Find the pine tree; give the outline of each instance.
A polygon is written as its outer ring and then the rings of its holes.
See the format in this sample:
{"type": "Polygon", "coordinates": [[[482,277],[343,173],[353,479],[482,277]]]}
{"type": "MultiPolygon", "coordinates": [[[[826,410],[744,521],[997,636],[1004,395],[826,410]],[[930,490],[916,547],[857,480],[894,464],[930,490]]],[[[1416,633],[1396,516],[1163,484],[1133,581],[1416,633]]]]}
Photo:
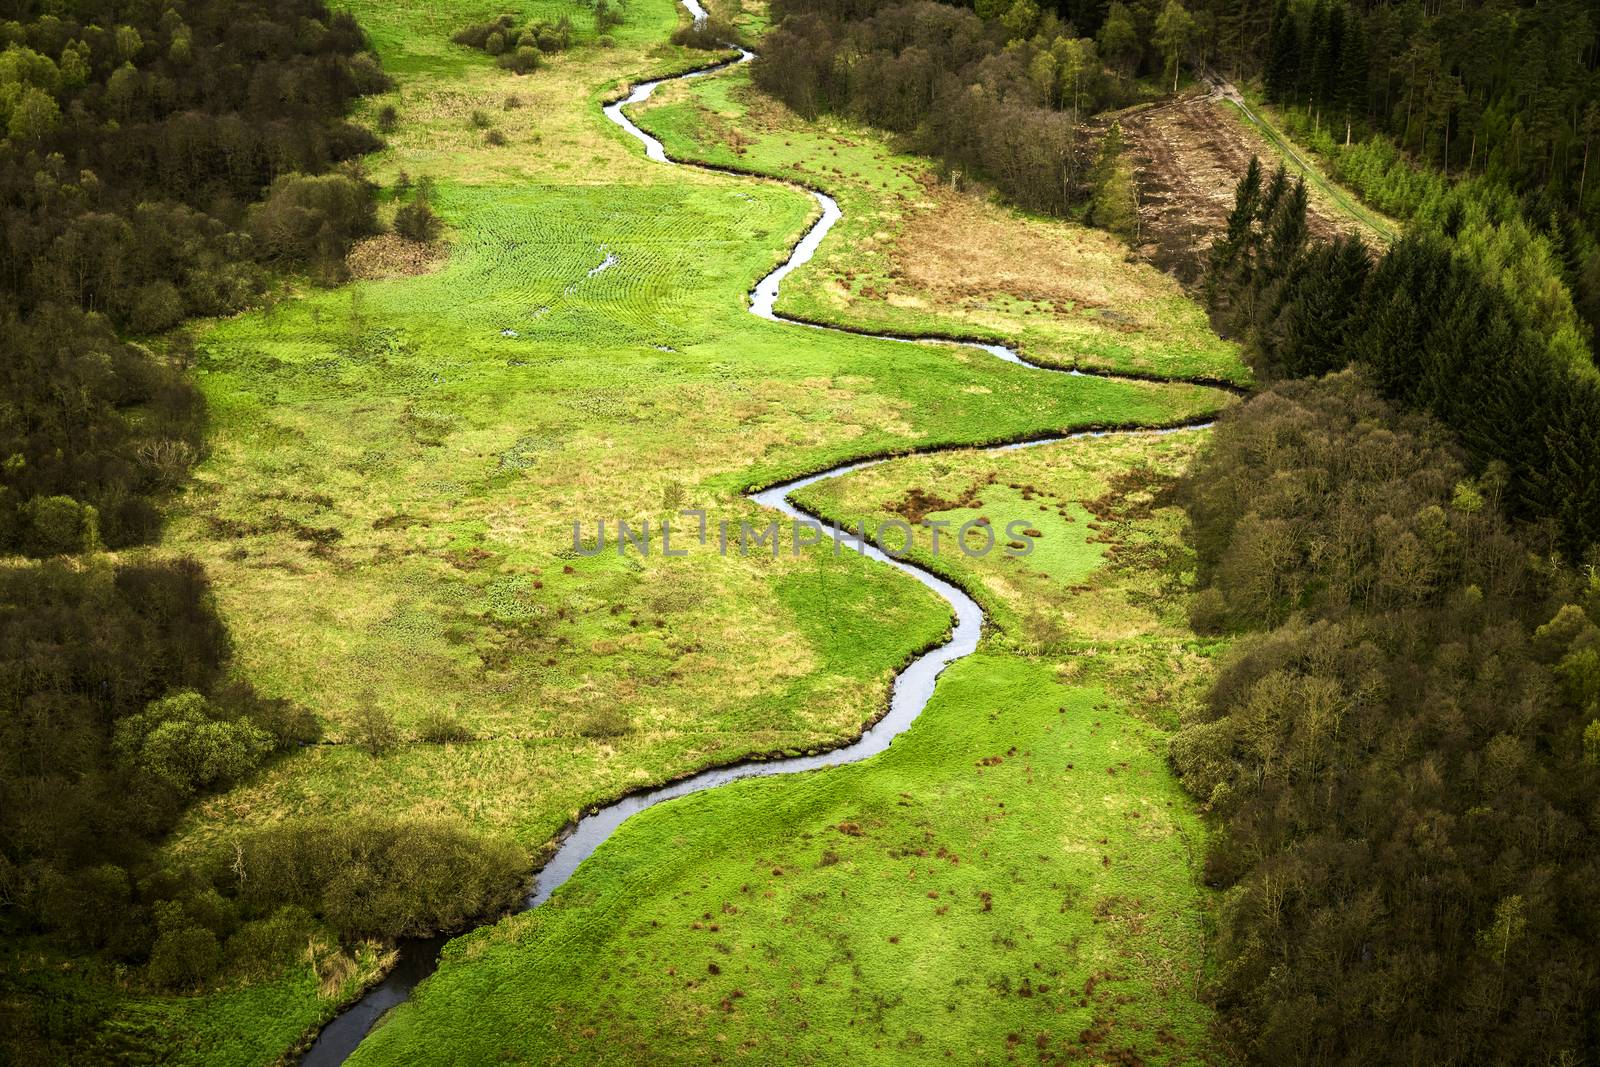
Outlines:
{"type": "Polygon", "coordinates": [[[1345,143],[1349,144],[1353,138],[1353,127],[1356,119],[1365,119],[1368,112],[1370,65],[1368,44],[1360,17],[1352,17],[1346,20],[1334,102],[1345,123],[1345,143]]]}
{"type": "Polygon", "coordinates": [[[1327,9],[1322,19],[1321,36],[1315,40],[1312,62],[1310,105],[1319,117],[1335,106],[1341,68],[1345,20],[1343,6],[1335,5],[1327,9]]]}
{"type": "Polygon", "coordinates": [[[1293,92],[1300,63],[1300,44],[1297,24],[1286,0],[1279,0],[1273,21],[1265,72],[1265,84],[1268,98],[1276,103],[1287,100],[1293,92]]]}
{"type": "Polygon", "coordinates": [[[1343,368],[1349,361],[1348,339],[1362,301],[1364,286],[1372,265],[1368,251],[1358,238],[1346,236],[1318,245],[1303,257],[1296,269],[1289,287],[1291,293],[1280,313],[1267,369],[1275,376],[1290,377],[1320,376],[1343,368]]]}
{"type": "Polygon", "coordinates": [[[1208,305],[1215,310],[1225,306],[1233,290],[1240,284],[1248,281],[1249,262],[1243,257],[1247,249],[1261,194],[1261,171],[1259,157],[1252,156],[1245,175],[1236,186],[1236,204],[1228,219],[1226,231],[1213,245],[1209,256],[1205,287],[1208,305]]]}
{"type": "Polygon", "coordinates": [[[1301,44],[1300,63],[1295,73],[1294,101],[1311,104],[1316,92],[1316,62],[1319,51],[1324,47],[1327,35],[1329,12],[1326,0],[1318,0],[1314,6],[1301,44]]]}
{"type": "Polygon", "coordinates": [[[1308,193],[1303,179],[1297,179],[1284,196],[1280,196],[1267,225],[1263,250],[1262,266],[1270,281],[1286,277],[1303,249],[1309,233],[1307,219],[1308,193]]]}

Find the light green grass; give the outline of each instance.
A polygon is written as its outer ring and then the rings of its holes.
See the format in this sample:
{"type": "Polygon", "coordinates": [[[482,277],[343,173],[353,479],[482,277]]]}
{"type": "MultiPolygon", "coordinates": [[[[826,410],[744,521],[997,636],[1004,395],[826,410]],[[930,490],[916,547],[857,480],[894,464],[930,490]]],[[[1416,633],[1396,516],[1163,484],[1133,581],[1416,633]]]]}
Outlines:
{"type": "Polygon", "coordinates": [[[1157,496],[1191,454],[1198,434],[1080,440],[1021,451],[909,458],[846,476],[806,501],[838,515],[867,513],[848,505],[915,484],[932,492],[982,483],[985,513],[1004,512],[1009,479],[1028,478],[1028,507],[1044,496],[1074,519],[1052,524],[1029,566],[1056,588],[984,585],[999,568],[966,560],[946,569],[1015,619],[1029,597],[1078,612],[1069,645],[1048,656],[1017,655],[1014,635],[997,626],[983,652],[948,669],[929,708],[884,754],[854,766],[729,786],[653,808],[632,819],[542,908],[451,943],[443,968],[360,1049],[358,1064],[507,1058],[545,1063],[704,1062],[1000,1062],[1015,1054],[1087,1055],[1103,1063],[1127,1049],[1151,1063],[1202,1063],[1212,1056],[1198,989],[1206,968],[1202,916],[1208,902],[1196,879],[1204,832],[1164,764],[1166,734],[1207,677],[1210,650],[1150,603],[1163,582],[1187,580],[1177,509],[1157,496]]]}
{"type": "MultiPolygon", "coordinates": [[[[292,819],[337,813],[440,816],[541,849],[577,810],[632,788],[753,753],[805,750],[851,738],[884,704],[893,670],[948,627],[948,609],[917,583],[857,557],[722,557],[703,549],[682,560],[574,557],[572,521],[661,518],[681,507],[706,507],[715,519],[768,521],[743,490],[867,454],[996,441],[1101,424],[1178,422],[1217,409],[1228,397],[1209,389],[1039,375],[970,350],[875,341],[764,322],[744,311],[747,288],[784,256],[811,216],[810,197],[771,183],[656,166],[599,116],[598,100],[634,73],[680,68],[699,57],[660,43],[681,17],[669,0],[632,0],[616,48],[579,47],[528,78],[514,78],[441,38],[494,10],[354,4],[398,80],[399,130],[370,164],[377,178],[429,174],[439,181],[436,206],[451,227],[451,258],[438,274],[308,292],[212,327],[196,377],[210,404],[209,454],[174,514],[162,551],[201,558],[237,645],[240,671],[261,690],[314,708],[332,743],[287,756],[251,782],[198,806],[168,847],[173,858],[226,847],[231,836],[292,819]],[[377,759],[349,744],[352,717],[371,704],[395,716],[407,743],[377,759]],[[439,709],[454,714],[479,739],[445,747],[414,742],[420,718],[439,709]],[[494,149],[468,119],[474,109],[490,112],[511,143],[494,149]],[[620,708],[625,732],[593,729],[597,713],[620,708]]],[[[196,997],[136,997],[113,1023],[171,1062],[266,1062],[340,997],[294,974],[196,997]]],[[[796,287],[840,285],[861,230],[840,228],[796,287]]],[[[989,657],[962,668],[971,685],[1004,684],[1051,675],[1047,664],[989,657]]],[[[668,899],[585,866],[571,893],[634,893],[632,907],[663,909],[668,899]]],[[[1142,728],[1127,724],[1125,744],[1146,746],[1138,782],[1164,804],[1171,787],[1142,728]]],[[[1082,709],[1118,672],[1073,673],[1060,701],[1082,709]]],[[[1165,886],[1192,885],[1170,842],[1143,856],[1165,886]]],[[[889,163],[873,148],[860,163],[912,184],[914,160],[889,163]]],[[[943,766],[926,752],[907,768],[935,796],[943,766]]],[[[1084,260],[1087,279],[1125,277],[1110,254],[1084,260]]],[[[1195,922],[1194,897],[1160,897],[1184,930],[1195,922]]],[[[1140,650],[1121,674],[1150,677],[1150,656],[1140,650]]],[[[521,1010],[511,997],[482,1005],[486,1018],[521,1010]]],[[[977,1020],[963,1041],[989,1042],[993,1026],[977,1020]]],[[[1058,929],[1044,913],[1027,921],[1038,938],[1058,929]]],[[[1224,366],[1232,351],[1213,340],[1209,365],[1224,366]]],[[[1082,545],[1075,566],[1089,568],[1101,550],[1082,545]]],[[[845,210],[876,210],[863,188],[845,210]]],[[[1163,293],[1153,306],[1198,313],[1163,293]]],[[[1035,707],[1032,737],[1055,722],[1035,707]]],[[[823,159],[831,139],[795,149],[823,159]]],[[[1041,319],[1070,313],[1028,304],[1041,319]]],[[[752,787],[776,799],[785,786],[752,787]]]]}
{"type": "MultiPolygon", "coordinates": [[[[905,505],[911,491],[960,506],[935,508],[925,518],[946,523],[935,553],[932,528],[916,524],[909,558],[962,586],[982,604],[992,623],[985,636],[991,646],[1057,657],[1100,642],[1152,639],[1162,643],[1190,640],[1183,599],[1184,584],[1191,576],[1183,563],[1181,510],[1161,497],[1169,480],[1185,468],[1205,435],[1204,429],[1171,434],[1135,434],[1085,438],[1015,451],[954,453],[904,459],[808,487],[795,497],[807,510],[854,529],[861,522],[871,532],[890,520],[906,521],[905,505]],[[994,550],[983,554],[967,554],[957,542],[961,525],[986,518],[995,534],[994,550]],[[1004,531],[1015,520],[1038,534],[1015,540],[1004,531]],[[1028,546],[1025,556],[1006,551],[1012,543],[1028,546]]],[[[968,546],[978,553],[988,540],[975,528],[967,533],[968,546]]],[[[893,527],[884,536],[899,550],[903,532],[893,527]]]]}
{"type": "Polygon", "coordinates": [[[1165,767],[1163,737],[1102,688],[1060,684],[1048,664],[1011,657],[981,656],[952,666],[926,714],[884,754],[859,765],[788,779],[750,781],[662,806],[627,824],[546,907],[451,942],[443,969],[369,1038],[352,1062],[701,1063],[716,1059],[755,1063],[1000,1063],[1016,1055],[1087,1053],[1097,1062],[1124,1048],[1151,1062],[1195,1063],[1207,1049],[1207,1013],[1195,999],[1204,953],[1192,865],[1200,853],[1200,828],[1165,767]]]}
{"type": "Polygon", "coordinates": [[[786,282],[777,310],[799,318],[842,323],[861,329],[912,335],[943,334],[1016,344],[1027,357],[1049,365],[1090,367],[1133,374],[1250,381],[1235,347],[1214,335],[1201,309],[1186,296],[1174,280],[1135,260],[1116,237],[1060,220],[1037,218],[949,189],[926,159],[893,152],[882,133],[830,117],[812,125],[750,87],[748,66],[718,76],[665,86],[634,114],[674,156],[752,171],[820,188],[837,198],[845,215],[814,262],[786,282]]]}
{"type": "Polygon", "coordinates": [[[125,1063],[201,1063],[216,1067],[243,1067],[276,1062],[308,1032],[332,1019],[340,1003],[355,996],[380,974],[380,955],[370,946],[360,946],[355,955],[355,966],[342,981],[324,982],[308,960],[297,961],[272,979],[225,988],[204,997],[150,997],[131,1000],[95,1037],[92,1056],[95,1061],[125,1063]]]}

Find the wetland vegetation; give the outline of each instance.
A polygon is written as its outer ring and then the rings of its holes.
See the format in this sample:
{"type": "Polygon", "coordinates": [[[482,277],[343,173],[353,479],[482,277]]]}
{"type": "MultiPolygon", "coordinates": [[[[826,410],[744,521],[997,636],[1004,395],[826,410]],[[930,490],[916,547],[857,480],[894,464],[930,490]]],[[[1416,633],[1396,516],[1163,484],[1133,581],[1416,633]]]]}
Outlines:
{"type": "MultiPolygon", "coordinates": [[[[6,211],[0,466],[0,1009],[5,1055],[46,1061],[203,1063],[488,1061],[589,1062],[1510,1062],[1529,1049],[1554,1062],[1592,1044],[1599,611],[1591,553],[1600,506],[1579,134],[1540,128],[1542,166],[1497,155],[1477,184],[1427,173],[1442,125],[1396,128],[1336,57],[1357,55],[1323,3],[1277,16],[1263,87],[1339,177],[1404,217],[1409,231],[1379,255],[1345,235],[1361,222],[1252,165],[1227,226],[1182,233],[1199,285],[1169,277],[1150,198],[1193,195],[1158,152],[1162,110],[1220,109],[1220,101],[1170,95],[1217,60],[1252,74],[1228,35],[1258,17],[1177,4],[712,3],[708,19],[666,0],[519,0],[514,4],[175,0],[160,10],[85,3],[70,17],[26,2],[0,28],[0,183],[6,211]],[[619,799],[711,769],[844,748],[888,711],[897,678],[974,604],[983,623],[886,747],[841,766],[723,783],[634,813],[526,907],[535,876],[577,821],[619,799]],[[847,526],[905,523],[907,569],[848,551],[584,553],[573,520],[772,522],[754,491],[822,472],[788,496],[795,511],[847,526]],[[337,1049],[314,1039],[399,962],[410,997],[337,1049]],[[1361,161],[1393,132],[1428,195],[1399,209],[1361,161]],[[760,315],[750,294],[833,204],[840,213],[760,315]],[[633,84],[704,69],[626,107],[671,166],[603,114],[633,84]],[[937,527],[1002,532],[1027,554],[935,551],[937,527]],[[1372,139],[1335,150],[1320,131],[1330,107],[1372,139]],[[1286,34],[1313,45],[1305,79],[1284,81],[1286,34]],[[1535,223],[1538,182],[1570,212],[1535,223]]],[[[1250,156],[1239,127],[1205,126],[1222,161],[1250,156]]],[[[1395,30],[1425,43],[1452,32],[1430,16],[1395,30]]],[[[1491,76],[1467,73],[1468,93],[1511,107],[1491,76]]]]}

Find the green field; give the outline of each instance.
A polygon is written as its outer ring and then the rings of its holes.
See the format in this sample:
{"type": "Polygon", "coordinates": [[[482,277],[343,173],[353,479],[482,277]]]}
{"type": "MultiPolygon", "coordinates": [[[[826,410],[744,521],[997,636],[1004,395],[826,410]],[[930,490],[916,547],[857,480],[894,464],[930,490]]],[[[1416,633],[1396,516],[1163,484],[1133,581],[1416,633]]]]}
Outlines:
{"type": "MultiPolygon", "coordinates": [[[[784,256],[815,210],[811,197],[787,185],[652,164],[598,113],[600,101],[633,75],[685,68],[704,56],[664,44],[680,13],[668,0],[632,0],[611,48],[587,42],[524,78],[446,40],[482,9],[353,3],[394,77],[399,127],[369,172],[434,177],[451,253],[438,273],[296,292],[263,310],[210,325],[196,375],[211,408],[208,453],[157,551],[202,559],[251,682],[316,710],[328,738],[196,808],[168,848],[173,859],[227,849],[237,835],[311,816],[376,814],[446,818],[540,852],[577,811],[636,787],[746,756],[840,744],[882,709],[894,670],[947,630],[948,609],[917,583],[853,555],[582,557],[572,547],[572,522],[659,519],[694,506],[732,522],[759,517],[744,490],[860,456],[1011,440],[1087,426],[1171,424],[1215,412],[1229,397],[1201,387],[1040,374],[965,348],[897,344],[764,322],[744,312],[748,287],[784,256]],[[406,743],[377,757],[354,745],[353,723],[374,706],[394,718],[406,743]],[[444,710],[472,733],[467,743],[422,744],[419,724],[444,710]],[[476,111],[507,137],[487,144],[476,111]]],[[[1011,1035],[1032,1048],[1041,1033],[1184,1058],[1204,1044],[1205,1017],[1195,1003],[1203,901],[1190,865],[1199,831],[1162,758],[1171,708],[1206,661],[1164,598],[1182,581],[1173,513],[1146,508],[1121,526],[1116,543],[1092,540],[1087,508],[1126,466],[1176,470],[1193,434],[900,460],[823,489],[837,507],[876,511],[913,484],[952,485],[982,469],[1059,497],[1032,574],[955,573],[995,615],[986,652],[954,669],[915,730],[877,761],[792,781],[756,782],[649,811],[588,863],[551,906],[454,943],[443,971],[361,1054],[398,1060],[560,1055],[597,1060],[645,1041],[665,1059],[728,1055],[799,1033],[796,1057],[862,1056],[1004,1058],[1011,1035]],[[688,922],[727,903],[741,910],[720,983],[704,979],[717,936],[688,922]],[[469,1002],[468,1034],[440,1029],[439,1016],[469,1002]],[[889,1005],[909,967],[930,975],[889,1005]],[[846,887],[860,907],[830,903],[846,887]]],[[[1235,355],[1166,277],[1132,262],[1107,236],[930,189],[931,171],[861,130],[812,129],[785,115],[751,118],[741,72],[697,81],[702,104],[673,96],[644,115],[676,151],[695,129],[751,128],[741,167],[775,169],[778,147],[828,164],[847,219],[785,287],[785,309],[854,326],[1017,337],[1035,358],[1160,374],[1245,378],[1235,355]],[[1008,296],[1014,268],[974,269],[969,297],[953,302],[939,278],[964,249],[938,243],[976,221],[989,236],[1062,255],[1053,291],[1008,296]],[[901,216],[920,258],[899,260],[901,216]]],[[[175,1062],[270,1062],[352,990],[306,962],[269,982],[237,983],[189,997],[134,994],[102,1036],[107,1048],[156,1047],[175,1062]]]]}
{"type": "Polygon", "coordinates": [[[948,335],[1012,344],[1036,363],[1154,376],[1250,381],[1233,346],[1214,335],[1201,308],[1172,279],[1144,264],[1130,262],[1127,247],[1105,232],[1025,215],[949,189],[922,158],[893,153],[878,133],[828,117],[812,125],[751,87],[748,65],[712,78],[663,86],[639,112],[643,126],[659,137],[671,155],[783,178],[822,188],[837,199],[845,216],[811,268],[786,281],[777,310],[794,317],[895,334],[948,335]]]}
{"type": "MultiPolygon", "coordinates": [[[[656,807],[627,823],[546,906],[453,942],[441,971],[363,1045],[356,1063],[417,1063],[447,1053],[458,1061],[701,1063],[719,1058],[764,1062],[1003,1062],[1012,1057],[1091,1057],[1093,1062],[1203,1062],[1212,1057],[1197,991],[1205,966],[1197,866],[1204,830],[1165,766],[1166,735],[1207,674],[1209,650],[1186,633],[1165,584],[1184,580],[1176,510],[1151,494],[1187,462],[1199,435],[1093,439],[1012,452],[900,460],[829,483],[830,515],[893,515],[850,503],[875,499],[886,486],[1032,479],[1029,496],[1094,519],[1048,527],[1033,566],[1054,595],[986,583],[981,566],[951,568],[969,588],[987,585],[1008,619],[1037,599],[1118,628],[1116,636],[1074,632],[1043,655],[1017,655],[1011,625],[992,628],[983,653],[950,667],[926,713],[885,752],[859,764],[790,778],[747,781],[656,807]],[[1157,565],[1145,551],[1155,545],[1173,556],[1157,565]]],[[[985,512],[1024,515],[987,490],[985,512]]]]}

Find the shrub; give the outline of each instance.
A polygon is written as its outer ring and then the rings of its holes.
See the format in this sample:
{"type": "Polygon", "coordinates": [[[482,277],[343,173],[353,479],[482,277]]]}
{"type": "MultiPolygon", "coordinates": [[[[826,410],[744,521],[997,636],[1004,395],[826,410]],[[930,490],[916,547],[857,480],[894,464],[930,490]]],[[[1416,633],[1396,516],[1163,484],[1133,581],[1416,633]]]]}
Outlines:
{"type": "Polygon", "coordinates": [[[97,538],[96,533],[95,509],[81,504],[67,496],[34,497],[24,508],[29,530],[29,552],[41,556],[76,553],[93,546],[97,538]]]}
{"type": "Polygon", "coordinates": [[[118,722],[112,742],[119,763],[142,784],[160,786],[185,799],[200,790],[222,786],[240,779],[256,767],[274,747],[270,736],[249,720],[221,721],[218,711],[198,691],[182,690],[150,703],[145,710],[118,722]]]}
{"type": "Polygon", "coordinates": [[[451,39],[454,43],[481,50],[485,49],[491,37],[497,35],[504,41],[506,35],[514,25],[515,18],[507,13],[494,20],[480,23],[471,24],[457,31],[451,39]]]}
{"type": "Polygon", "coordinates": [[[308,931],[314,927],[315,921],[310,913],[299,905],[285,905],[275,909],[267,917],[244,923],[227,941],[224,955],[231,968],[249,977],[262,978],[269,977],[304,951],[308,931]]]}
{"type": "Polygon", "coordinates": [[[508,143],[505,135],[500,129],[492,128],[486,131],[484,139],[486,144],[497,147],[503,146],[508,143]]]}
{"type": "Polygon", "coordinates": [[[541,54],[535,45],[519,45],[514,51],[503,54],[499,59],[499,65],[503,68],[518,74],[527,74],[539,68],[542,64],[541,54]]]}
{"type": "Polygon", "coordinates": [[[596,0],[594,11],[594,23],[596,35],[606,35],[610,30],[622,25],[625,20],[620,3],[614,4],[609,0],[596,0]]]}
{"type": "Polygon", "coordinates": [[[351,734],[356,744],[373,756],[378,756],[389,752],[401,742],[399,732],[391,715],[369,697],[365,699],[355,713],[351,726],[351,734]]]}
{"type": "Polygon", "coordinates": [[[184,307],[182,299],[176,287],[168,281],[156,281],[141,287],[137,292],[129,318],[129,326],[135,333],[156,333],[174,326],[184,317],[184,307]]]}
{"type": "Polygon", "coordinates": [[[216,934],[205,927],[181,921],[182,908],[172,903],[173,917],[163,916],[157,920],[163,927],[151,952],[147,973],[153,983],[170,988],[193,987],[212,975],[217,970],[221,957],[221,950],[216,934]]]}
{"type": "Polygon", "coordinates": [[[397,210],[394,222],[394,228],[397,233],[410,240],[424,243],[436,240],[442,229],[442,223],[432,209],[428,198],[420,190],[412,201],[397,210]]]}
{"type": "Polygon", "coordinates": [[[679,28],[673,32],[670,39],[673,44],[701,50],[715,51],[724,49],[739,42],[739,33],[730,25],[717,19],[709,18],[679,28]]]}
{"type": "Polygon", "coordinates": [[[239,885],[240,901],[259,911],[295,904],[330,924],[342,938],[418,936],[458,927],[469,920],[516,904],[525,887],[529,856],[513,842],[476,836],[457,824],[436,820],[367,819],[310,820],[259,831],[242,840],[237,865],[244,875],[239,885]]]}
{"type": "Polygon", "coordinates": [[[391,133],[397,128],[398,120],[398,113],[396,107],[392,104],[386,104],[380,110],[378,115],[377,124],[379,131],[385,134],[391,133]]]}
{"type": "Polygon", "coordinates": [[[584,715],[578,726],[578,732],[583,736],[591,738],[606,738],[623,736],[632,731],[631,720],[627,712],[620,706],[609,704],[593,709],[584,715]]]}
{"type": "Polygon", "coordinates": [[[250,208],[247,225],[265,258],[293,263],[304,263],[317,256],[342,258],[354,238],[376,231],[376,216],[370,184],[345,174],[310,175],[290,174],[275,180],[264,202],[250,208]]]}
{"type": "Polygon", "coordinates": [[[440,710],[436,710],[427,714],[419,724],[418,735],[422,741],[432,744],[461,743],[474,741],[474,734],[467,726],[450,713],[440,710]]]}

